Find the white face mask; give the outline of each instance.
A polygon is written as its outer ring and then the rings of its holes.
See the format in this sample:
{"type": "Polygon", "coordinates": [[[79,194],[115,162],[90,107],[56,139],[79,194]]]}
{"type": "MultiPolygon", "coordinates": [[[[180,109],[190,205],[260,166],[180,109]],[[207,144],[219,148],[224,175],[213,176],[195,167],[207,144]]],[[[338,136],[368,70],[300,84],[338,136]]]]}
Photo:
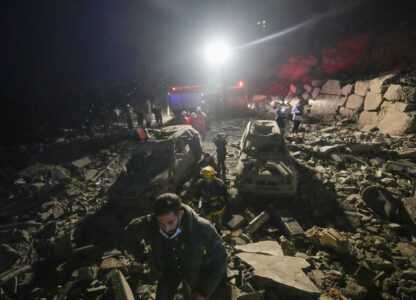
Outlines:
{"type": "Polygon", "coordinates": [[[168,239],[172,239],[178,236],[181,232],[181,217],[179,217],[178,225],[176,230],[174,234],[171,236],[169,236],[160,228],[159,232],[163,235],[161,236],[163,236],[168,239]]]}

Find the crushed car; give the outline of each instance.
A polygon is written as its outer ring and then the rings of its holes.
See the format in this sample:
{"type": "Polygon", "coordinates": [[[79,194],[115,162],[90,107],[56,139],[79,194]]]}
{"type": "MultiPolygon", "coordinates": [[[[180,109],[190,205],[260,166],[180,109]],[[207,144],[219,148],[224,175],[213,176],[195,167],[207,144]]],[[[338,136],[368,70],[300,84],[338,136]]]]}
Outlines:
{"type": "Polygon", "coordinates": [[[143,214],[151,210],[152,205],[151,200],[162,193],[169,192],[174,192],[188,177],[195,170],[196,164],[202,153],[201,139],[197,131],[188,125],[176,125],[153,131],[153,137],[139,144],[133,153],[124,170],[110,190],[110,199],[117,203],[117,207],[124,207],[128,206],[135,207],[139,206],[143,214]]]}
{"type": "Polygon", "coordinates": [[[246,196],[277,197],[292,197],[297,193],[298,175],[284,141],[279,129],[275,121],[267,120],[255,120],[249,122],[243,134],[240,144],[240,157],[236,169],[236,185],[241,195],[246,196]]]}

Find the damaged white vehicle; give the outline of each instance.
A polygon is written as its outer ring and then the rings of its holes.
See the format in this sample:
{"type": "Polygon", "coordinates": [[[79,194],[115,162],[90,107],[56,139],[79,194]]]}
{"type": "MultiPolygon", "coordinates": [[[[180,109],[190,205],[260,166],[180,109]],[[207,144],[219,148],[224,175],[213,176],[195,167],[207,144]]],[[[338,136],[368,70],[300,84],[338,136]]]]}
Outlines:
{"type": "Polygon", "coordinates": [[[257,120],[249,122],[243,134],[240,144],[240,157],[236,169],[236,183],[240,193],[244,196],[281,197],[291,197],[295,195],[297,191],[298,177],[296,170],[293,165],[293,161],[289,154],[279,129],[275,121],[267,120],[257,120]]]}
{"type": "Polygon", "coordinates": [[[169,126],[153,132],[154,137],[138,145],[127,164],[125,170],[119,177],[111,189],[111,198],[120,205],[127,205],[136,206],[139,202],[142,209],[148,210],[153,205],[149,202],[158,195],[167,192],[175,192],[176,188],[182,184],[195,169],[196,163],[202,153],[201,139],[197,131],[188,125],[178,125],[176,126],[169,126]]]}

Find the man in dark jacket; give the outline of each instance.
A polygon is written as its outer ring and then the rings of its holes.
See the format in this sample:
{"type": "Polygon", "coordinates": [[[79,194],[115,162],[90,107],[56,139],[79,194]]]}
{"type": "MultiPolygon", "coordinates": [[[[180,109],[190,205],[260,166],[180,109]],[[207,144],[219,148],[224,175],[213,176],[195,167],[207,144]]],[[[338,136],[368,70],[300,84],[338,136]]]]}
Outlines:
{"type": "Polygon", "coordinates": [[[218,133],[214,141],[216,148],[218,164],[218,173],[223,176],[225,176],[226,172],[226,168],[225,164],[226,154],[227,153],[226,148],[227,143],[225,139],[225,134],[223,133],[218,133]]]}
{"type": "Polygon", "coordinates": [[[207,299],[216,289],[225,274],[227,261],[227,255],[223,242],[210,222],[198,216],[189,206],[182,204],[180,198],[175,194],[168,193],[160,195],[156,200],[153,214],[132,220],[125,230],[126,249],[140,262],[144,249],[148,251],[149,264],[153,270],[159,274],[156,296],[156,300],[173,299],[180,282],[183,281],[191,287],[193,299],[207,299]],[[141,243],[143,238],[146,242],[144,247],[141,243]],[[150,247],[146,246],[147,242],[150,247]]]}
{"type": "Polygon", "coordinates": [[[218,170],[215,162],[213,157],[207,152],[206,151],[203,155],[203,157],[198,161],[197,166],[197,176],[199,176],[202,169],[207,166],[212,166],[216,171],[218,170]]]}

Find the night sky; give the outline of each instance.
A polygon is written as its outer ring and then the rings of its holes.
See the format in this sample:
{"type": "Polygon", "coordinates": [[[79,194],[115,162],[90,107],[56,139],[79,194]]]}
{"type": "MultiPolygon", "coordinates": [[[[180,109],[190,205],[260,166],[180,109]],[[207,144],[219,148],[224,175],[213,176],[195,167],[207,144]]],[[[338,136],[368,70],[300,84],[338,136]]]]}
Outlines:
{"type": "Polygon", "coordinates": [[[141,98],[150,93],[156,96],[163,95],[170,84],[197,84],[206,79],[206,64],[202,61],[200,52],[205,41],[218,34],[230,38],[231,43],[237,47],[313,18],[319,20],[281,38],[240,50],[225,71],[232,79],[249,77],[252,69],[257,66],[260,54],[259,49],[278,43],[288,47],[305,47],[310,41],[310,34],[322,34],[333,35],[349,28],[370,27],[376,24],[387,24],[413,15],[416,1],[371,1],[299,0],[228,0],[192,1],[156,0],[150,1],[136,0],[28,1],[0,1],[0,13],[2,40],[0,47],[2,112],[1,117],[2,132],[0,137],[4,140],[10,131],[36,130],[43,121],[64,126],[71,123],[72,115],[82,106],[106,100],[117,102],[123,93],[133,86],[139,89],[141,98]],[[267,19],[267,27],[264,31],[256,25],[257,21],[267,19]]]}

